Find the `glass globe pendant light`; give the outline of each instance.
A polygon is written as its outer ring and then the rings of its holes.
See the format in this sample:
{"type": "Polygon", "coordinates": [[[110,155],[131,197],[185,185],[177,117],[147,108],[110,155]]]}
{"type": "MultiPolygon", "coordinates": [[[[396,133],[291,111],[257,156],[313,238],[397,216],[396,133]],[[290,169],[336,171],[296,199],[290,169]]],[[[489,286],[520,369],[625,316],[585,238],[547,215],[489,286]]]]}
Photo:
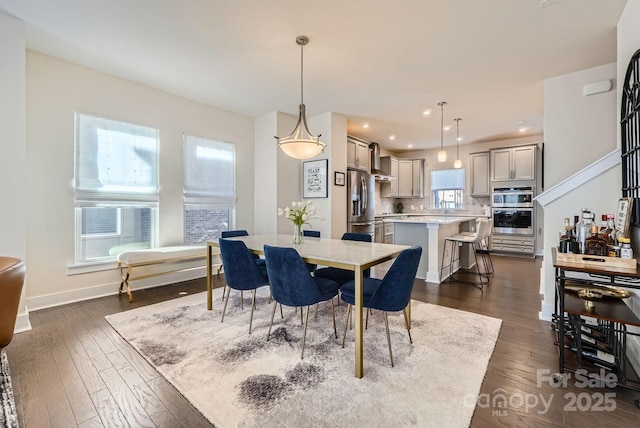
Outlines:
{"type": "Polygon", "coordinates": [[[295,128],[288,136],[281,138],[276,136],[280,149],[290,157],[301,160],[309,159],[324,151],[326,144],[319,140],[321,133],[314,137],[309,131],[306,118],[305,107],[303,100],[303,48],[309,41],[308,37],[299,35],[296,39],[296,43],[301,46],[301,101],[299,107],[299,117],[295,128]]]}
{"type": "Polygon", "coordinates": [[[458,169],[462,167],[462,163],[459,156],[459,143],[460,139],[459,134],[459,121],[461,121],[461,118],[455,118],[457,130],[456,131],[456,150],[457,154],[456,158],[454,162],[454,168],[458,169]]]}
{"type": "Polygon", "coordinates": [[[441,162],[445,162],[447,157],[446,151],[444,151],[443,144],[444,121],[443,116],[444,104],[445,106],[446,102],[442,101],[444,102],[439,102],[437,105],[441,107],[441,149],[438,153],[438,161],[441,162]]]}

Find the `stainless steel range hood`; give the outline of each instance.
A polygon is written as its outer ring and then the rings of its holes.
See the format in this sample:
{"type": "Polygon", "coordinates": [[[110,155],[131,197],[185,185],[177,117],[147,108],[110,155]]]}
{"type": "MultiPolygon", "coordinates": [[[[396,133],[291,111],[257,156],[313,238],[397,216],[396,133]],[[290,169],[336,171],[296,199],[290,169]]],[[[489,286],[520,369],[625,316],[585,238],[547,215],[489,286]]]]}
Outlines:
{"type": "Polygon", "coordinates": [[[390,181],[395,179],[395,177],[390,176],[388,171],[384,171],[380,169],[380,149],[379,144],[374,142],[369,145],[370,150],[371,154],[371,173],[374,177],[376,181],[390,181]]]}

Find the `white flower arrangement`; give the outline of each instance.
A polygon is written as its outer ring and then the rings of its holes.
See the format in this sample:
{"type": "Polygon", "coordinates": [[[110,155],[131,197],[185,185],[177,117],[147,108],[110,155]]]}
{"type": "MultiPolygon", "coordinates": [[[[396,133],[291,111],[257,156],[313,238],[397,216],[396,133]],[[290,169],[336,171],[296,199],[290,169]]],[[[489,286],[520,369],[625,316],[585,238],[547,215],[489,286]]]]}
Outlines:
{"type": "Polygon", "coordinates": [[[313,205],[313,201],[308,201],[304,203],[300,201],[293,201],[290,208],[289,206],[284,209],[278,208],[278,216],[285,215],[285,218],[290,219],[295,225],[300,227],[304,224],[310,224],[309,221],[315,219],[324,221],[324,216],[316,216],[317,208],[313,205]]]}

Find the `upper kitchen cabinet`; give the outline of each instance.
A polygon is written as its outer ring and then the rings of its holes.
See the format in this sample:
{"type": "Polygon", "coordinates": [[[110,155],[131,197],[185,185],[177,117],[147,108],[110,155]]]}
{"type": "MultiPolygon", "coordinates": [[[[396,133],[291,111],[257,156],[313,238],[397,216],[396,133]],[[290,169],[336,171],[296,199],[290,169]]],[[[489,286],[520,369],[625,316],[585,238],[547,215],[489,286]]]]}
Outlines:
{"type": "Polygon", "coordinates": [[[491,150],[491,161],[492,181],[535,180],[535,162],[537,145],[527,145],[507,148],[495,149],[491,150]]]}
{"type": "Polygon", "coordinates": [[[483,152],[479,153],[470,153],[470,164],[471,196],[481,197],[486,196],[490,196],[490,152],[483,152]]]}
{"type": "Polygon", "coordinates": [[[356,138],[348,136],[347,141],[347,168],[356,169],[368,172],[370,171],[370,161],[369,144],[356,138]]]}
{"type": "Polygon", "coordinates": [[[399,191],[398,187],[399,165],[399,159],[391,156],[385,156],[380,158],[380,169],[389,175],[392,179],[388,181],[381,182],[380,187],[380,197],[397,197],[399,191]]]}
{"type": "Polygon", "coordinates": [[[398,159],[398,175],[397,179],[398,193],[397,197],[424,197],[424,159],[398,159]]]}

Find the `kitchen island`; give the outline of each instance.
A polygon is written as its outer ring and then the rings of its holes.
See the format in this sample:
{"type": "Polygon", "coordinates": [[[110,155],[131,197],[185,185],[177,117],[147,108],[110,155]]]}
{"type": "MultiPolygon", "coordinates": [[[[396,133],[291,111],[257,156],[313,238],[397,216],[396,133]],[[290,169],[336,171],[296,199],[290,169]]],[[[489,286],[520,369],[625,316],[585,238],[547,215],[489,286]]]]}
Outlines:
{"type": "MultiPolygon", "coordinates": [[[[475,231],[475,217],[461,216],[412,216],[400,219],[385,219],[385,222],[392,222],[394,226],[394,243],[405,245],[421,245],[423,250],[416,277],[430,282],[439,283],[448,277],[449,271],[445,270],[446,276],[441,277],[440,266],[443,255],[445,238],[464,231],[475,231]]],[[[460,259],[455,262],[453,271],[459,270],[460,266],[471,269],[473,257],[470,257],[469,249],[463,247],[465,251],[461,251],[460,259]]],[[[448,261],[450,256],[449,248],[446,255],[448,261]]]]}

